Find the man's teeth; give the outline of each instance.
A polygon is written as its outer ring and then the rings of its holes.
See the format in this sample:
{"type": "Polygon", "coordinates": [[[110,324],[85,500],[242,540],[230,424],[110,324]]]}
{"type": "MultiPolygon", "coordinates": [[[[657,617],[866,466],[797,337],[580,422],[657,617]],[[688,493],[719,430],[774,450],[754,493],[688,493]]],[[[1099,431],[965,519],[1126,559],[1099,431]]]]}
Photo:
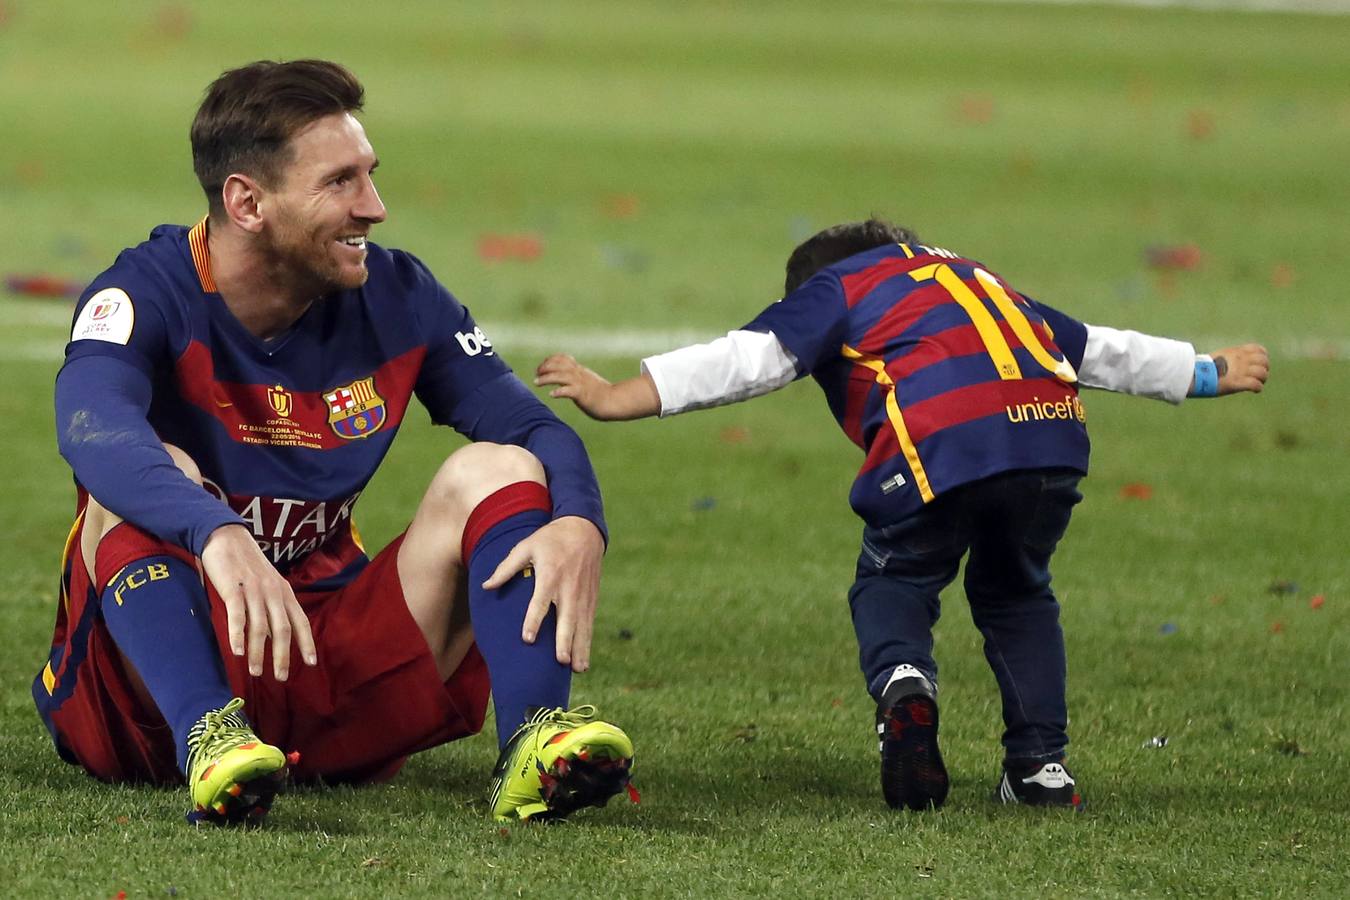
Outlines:
{"type": "Polygon", "coordinates": [[[352,237],[339,238],[339,242],[364,249],[366,245],[366,238],[363,236],[352,236],[352,237]]]}

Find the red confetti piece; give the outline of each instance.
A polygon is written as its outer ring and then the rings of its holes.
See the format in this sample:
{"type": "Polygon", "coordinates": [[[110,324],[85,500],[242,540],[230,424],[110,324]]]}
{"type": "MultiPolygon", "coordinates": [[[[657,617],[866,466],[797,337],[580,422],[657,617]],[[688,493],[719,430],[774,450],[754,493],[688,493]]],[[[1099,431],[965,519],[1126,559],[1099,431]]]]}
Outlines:
{"type": "Polygon", "coordinates": [[[966,123],[979,125],[986,124],[994,118],[995,108],[992,98],[985,95],[967,95],[961,99],[958,109],[958,119],[966,123]]]}
{"type": "Polygon", "coordinates": [[[544,247],[542,239],[534,234],[483,234],[478,238],[477,251],[480,258],[489,262],[512,261],[533,261],[542,255],[544,247]]]}
{"type": "Polygon", "coordinates": [[[1270,632],[1273,634],[1282,634],[1285,630],[1285,625],[1283,621],[1277,620],[1270,625],[1270,632]]]}
{"type": "Polygon", "coordinates": [[[1161,245],[1149,247],[1145,251],[1145,260],[1150,267],[1163,271],[1193,271],[1202,267],[1205,261],[1205,255],[1199,247],[1192,243],[1175,245],[1161,245]]]}
{"type": "Polygon", "coordinates": [[[160,37],[175,40],[181,40],[188,36],[192,30],[194,22],[191,10],[184,5],[170,4],[161,7],[155,15],[155,30],[160,37]]]}
{"type": "Polygon", "coordinates": [[[750,433],[748,429],[742,426],[729,426],[721,430],[719,437],[721,441],[728,444],[742,444],[747,442],[750,437],[750,433]]]}
{"type": "Polygon", "coordinates": [[[1296,277],[1295,269],[1286,264],[1282,263],[1276,265],[1271,272],[1270,281],[1272,287],[1279,289],[1285,289],[1291,287],[1295,283],[1296,277]]]}
{"type": "Polygon", "coordinates": [[[1150,500],[1153,495],[1153,490],[1150,485],[1143,483],[1129,483],[1124,485],[1120,488],[1119,495],[1122,499],[1150,500]]]}
{"type": "Polygon", "coordinates": [[[78,298],[87,286],[85,282],[48,274],[31,274],[6,276],[5,286],[10,292],[26,296],[56,298],[78,298]]]}
{"type": "Polygon", "coordinates": [[[842,708],[844,705],[843,699],[836,697],[831,700],[831,708],[842,708]]]}
{"type": "Polygon", "coordinates": [[[1219,606],[1226,602],[1226,596],[1217,594],[1211,596],[1209,599],[1210,604],[1214,606],[1219,606]]]}
{"type": "Polygon", "coordinates": [[[1186,133],[1193,140],[1206,140],[1213,135],[1215,128],[1215,119],[1212,113],[1205,110],[1191,110],[1187,115],[1186,133]]]}
{"type": "Polygon", "coordinates": [[[119,890],[114,896],[114,900],[126,900],[127,896],[127,892],[124,890],[119,890]]]}
{"type": "Polygon", "coordinates": [[[640,211],[641,204],[639,199],[635,194],[627,193],[608,195],[602,200],[601,207],[602,214],[611,219],[624,220],[636,218],[640,211]]]}
{"type": "Polygon", "coordinates": [[[28,186],[36,185],[44,181],[46,177],[46,167],[40,159],[30,159],[19,162],[15,168],[15,173],[20,182],[28,186]]]}
{"type": "Polygon", "coordinates": [[[1310,602],[1310,608],[1314,609],[1314,610],[1322,608],[1325,603],[1325,598],[1323,594],[1318,594],[1311,597],[1310,602]]]}

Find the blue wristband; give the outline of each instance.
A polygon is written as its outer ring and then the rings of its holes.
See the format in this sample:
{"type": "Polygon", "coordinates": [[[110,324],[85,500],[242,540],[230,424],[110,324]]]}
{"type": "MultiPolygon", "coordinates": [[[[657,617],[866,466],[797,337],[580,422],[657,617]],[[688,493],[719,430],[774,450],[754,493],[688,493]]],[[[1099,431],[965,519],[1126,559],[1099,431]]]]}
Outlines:
{"type": "Polygon", "coordinates": [[[1212,358],[1206,355],[1196,357],[1194,372],[1194,383],[1189,396],[1204,398],[1218,396],[1219,378],[1218,368],[1212,358]]]}

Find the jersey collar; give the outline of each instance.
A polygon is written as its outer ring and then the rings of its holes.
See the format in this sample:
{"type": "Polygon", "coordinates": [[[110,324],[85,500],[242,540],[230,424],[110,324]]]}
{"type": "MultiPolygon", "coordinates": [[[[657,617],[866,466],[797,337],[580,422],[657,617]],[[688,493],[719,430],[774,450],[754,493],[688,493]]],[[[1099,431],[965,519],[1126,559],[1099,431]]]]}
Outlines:
{"type": "Polygon", "coordinates": [[[211,272],[208,244],[207,218],[204,218],[191,228],[188,234],[188,239],[195,270],[203,291],[207,293],[219,293],[211,272]]]}

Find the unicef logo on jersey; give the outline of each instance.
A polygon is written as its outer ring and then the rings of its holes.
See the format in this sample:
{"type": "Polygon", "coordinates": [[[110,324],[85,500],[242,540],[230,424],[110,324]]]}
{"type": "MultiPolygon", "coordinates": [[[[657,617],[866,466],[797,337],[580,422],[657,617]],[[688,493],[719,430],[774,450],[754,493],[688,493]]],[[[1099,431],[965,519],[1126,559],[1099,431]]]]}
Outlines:
{"type": "Polygon", "coordinates": [[[495,354],[491,342],[480,328],[476,326],[471,333],[457,332],[455,337],[465,354],[469,356],[476,356],[482,354],[486,351],[486,355],[491,356],[495,354]]]}

